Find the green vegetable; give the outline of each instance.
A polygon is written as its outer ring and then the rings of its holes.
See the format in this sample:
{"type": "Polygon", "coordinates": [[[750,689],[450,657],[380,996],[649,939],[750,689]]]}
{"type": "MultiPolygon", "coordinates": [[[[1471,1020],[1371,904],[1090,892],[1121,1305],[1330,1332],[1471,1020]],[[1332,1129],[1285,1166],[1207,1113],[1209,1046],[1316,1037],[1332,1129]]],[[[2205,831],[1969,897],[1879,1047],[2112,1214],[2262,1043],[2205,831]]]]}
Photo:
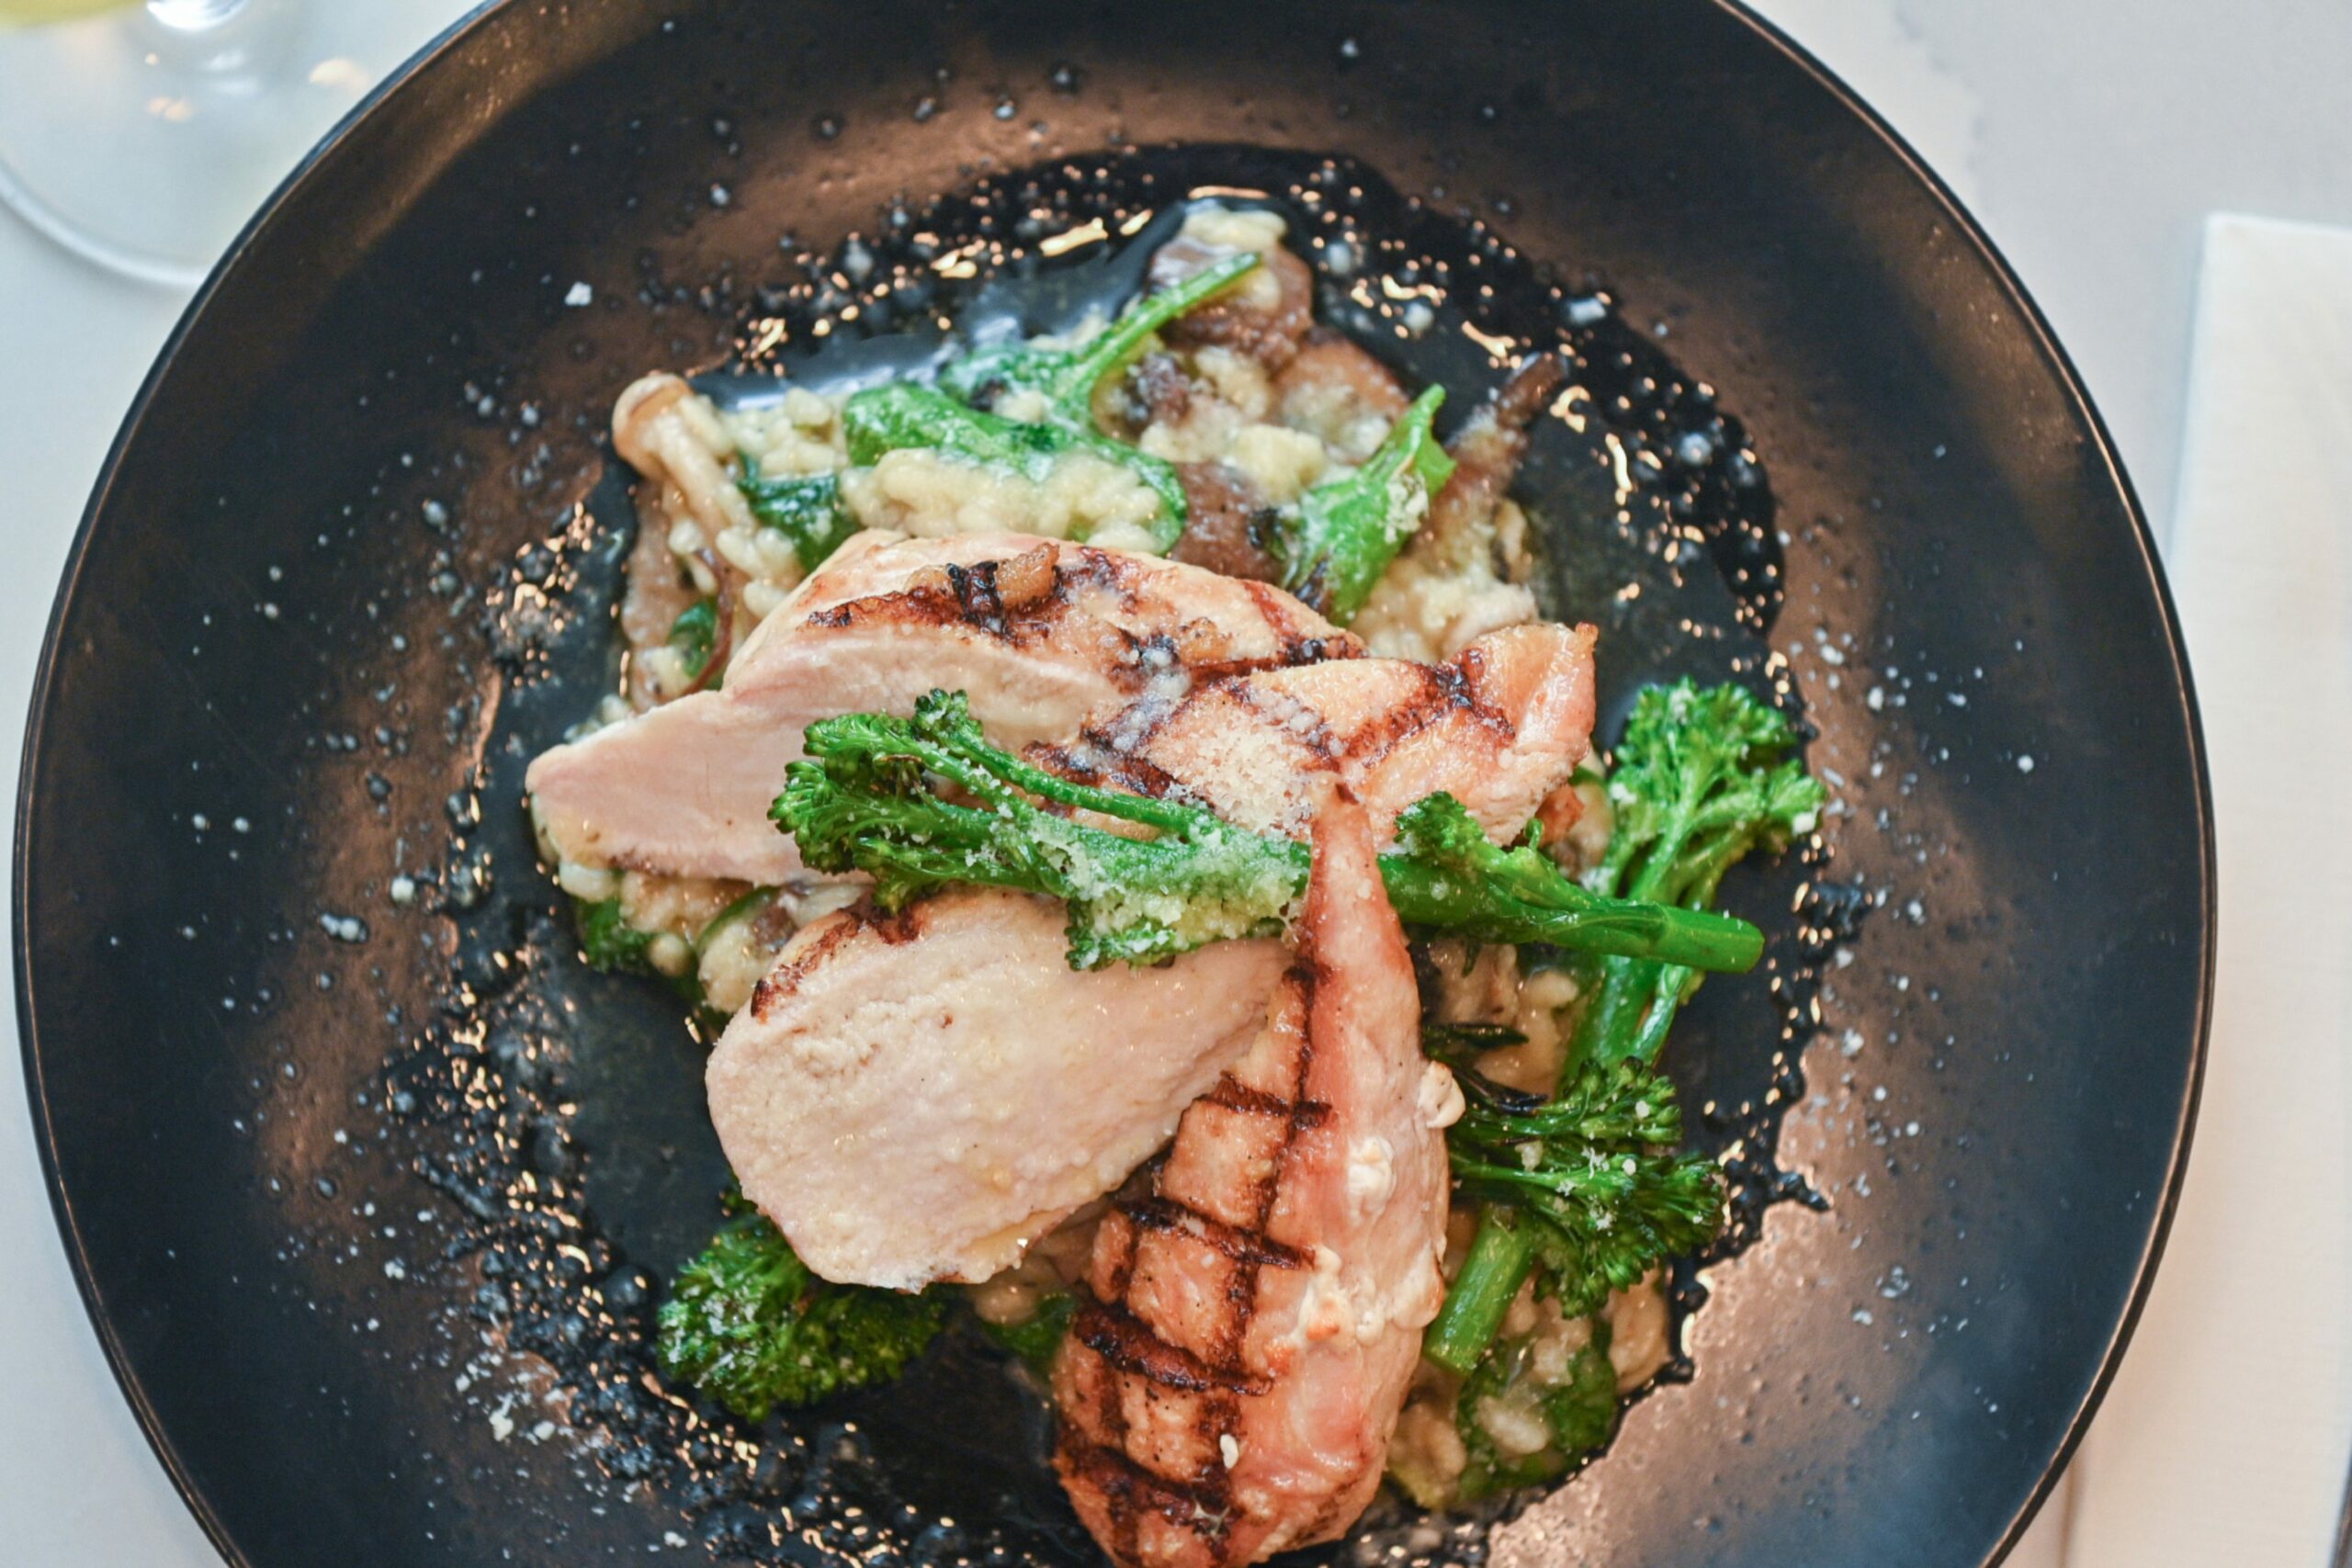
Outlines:
{"type": "Polygon", "coordinates": [[[970,408],[937,389],[896,382],[855,392],[845,405],[842,417],[852,463],[868,467],[894,449],[927,449],[1005,470],[1035,484],[1045,482],[1057,464],[1072,454],[1087,454],[1133,471],[1161,502],[1151,526],[1156,549],[1166,550],[1180,537],[1187,513],[1183,490],[1173,466],[1091,429],[1013,421],[970,408]]]}
{"type": "Polygon", "coordinates": [[[1285,510],[1274,532],[1275,552],[1283,568],[1283,586],[1340,624],[1345,625],[1362,609],[1385,570],[1425,519],[1431,500],[1456,467],[1435,436],[1431,424],[1445,395],[1442,387],[1431,386],[1414,400],[1376,449],[1353,474],[1313,487],[1301,499],[1295,512],[1285,510]]]}
{"type": "MultiPolygon", "coordinates": [[[[1712,906],[1724,871],[1757,847],[1777,851],[1816,826],[1826,793],[1792,755],[1797,739],[1785,716],[1736,683],[1701,688],[1686,678],[1671,686],[1645,688],[1636,700],[1606,787],[1615,818],[1603,859],[1586,880],[1599,893],[1701,909],[1712,906]]],[[[1574,1036],[1572,1059],[1655,1061],[1673,1016],[1699,985],[1701,975],[1675,964],[1614,957],[1593,963],[1579,976],[1588,1002],[1574,1036]]]]}
{"type": "Polygon", "coordinates": [[[940,377],[944,391],[897,382],[854,394],[844,408],[843,420],[852,463],[867,467],[893,449],[928,449],[1007,470],[1033,483],[1044,483],[1057,464],[1074,454],[1089,455],[1129,470],[1159,498],[1159,509],[1151,525],[1155,549],[1165,551],[1180,538],[1188,512],[1184,491],[1173,466],[1097,431],[1091,408],[1097,386],[1139,352],[1152,333],[1227,286],[1260,263],[1253,254],[1227,258],[1174,287],[1137,301],[1089,343],[1070,352],[1011,348],[980,351],[945,367],[940,377]],[[1010,420],[970,405],[992,386],[1034,389],[1046,400],[1046,417],[1035,423],[1010,420]]]}
{"type": "Polygon", "coordinates": [[[699,1010],[706,999],[697,971],[691,966],[676,976],[663,975],[650,960],[650,946],[663,932],[639,930],[628,922],[618,897],[596,901],[574,900],[574,914],[582,956],[591,966],[604,972],[646,975],[659,977],[690,1005],[699,1010]]]}
{"type": "Polygon", "coordinates": [[[1605,1321],[1593,1320],[1591,1342],[1571,1355],[1558,1381],[1546,1381],[1533,1366],[1533,1335],[1498,1344],[1465,1380],[1456,1403],[1455,1418],[1469,1461],[1446,1504],[1471,1503],[1496,1493],[1555,1481],[1585,1455],[1603,1446],[1614,1433],[1620,1412],[1615,1371],[1608,1354],[1609,1328],[1605,1321]],[[1532,1454],[1501,1454],[1481,1412],[1489,1399],[1523,1406],[1541,1420],[1551,1441],[1532,1454]]]}
{"type": "Polygon", "coordinates": [[[1529,841],[1498,848],[1461,804],[1441,793],[1409,805],[1396,819],[1396,852],[1382,857],[1384,882],[1401,920],[1491,943],[1545,943],[1582,953],[1642,955],[1712,972],[1745,972],[1761,956],[1762,937],[1755,926],[1721,914],[1598,896],[1570,878],[1529,841]]]}
{"type": "Polygon", "coordinates": [[[656,933],[637,930],[628,923],[617,897],[594,902],[582,902],[576,905],[576,920],[582,953],[589,965],[604,972],[655,974],[647,953],[656,933]]]}
{"type": "Polygon", "coordinates": [[[814,570],[860,527],[842,503],[837,475],[763,477],[755,458],[743,457],[738,485],[757,522],[790,540],[803,572],[814,570]]]}
{"type": "Polygon", "coordinates": [[[1458,1022],[1451,1023],[1425,1023],[1421,1033],[1424,1054],[1454,1068],[1475,1067],[1476,1058],[1486,1052],[1524,1044],[1528,1039],[1523,1032],[1499,1024],[1478,1022],[1458,1022]]]}
{"type": "MultiPolygon", "coordinates": [[[[1586,881],[1596,893],[1696,908],[1712,905],[1724,871],[1756,847],[1781,848],[1815,822],[1826,794],[1792,755],[1797,739],[1784,716],[1736,683],[1702,689],[1689,680],[1645,689],[1635,702],[1607,789],[1616,817],[1601,863],[1586,881]]],[[[1490,1198],[1467,1259],[1425,1342],[1426,1354],[1458,1371],[1474,1366],[1529,1270],[1537,1269],[1544,1288],[1580,1301],[1640,1275],[1630,1258],[1670,1256],[1682,1246],[1653,1251],[1645,1238],[1622,1258],[1605,1247],[1588,1259],[1576,1252],[1577,1232],[1557,1223],[1563,1210],[1532,1204],[1526,1179],[1503,1180],[1490,1159],[1475,1180],[1456,1173],[1463,1190],[1490,1198]]],[[[1653,1111],[1671,1110],[1670,1086],[1649,1071],[1673,1018],[1702,978],[1697,968],[1670,960],[1587,953],[1577,958],[1584,1003],[1571,1043],[1563,1107],[1589,1105],[1595,1093],[1613,1082],[1650,1084],[1668,1098],[1646,1100],[1653,1111]]],[[[1691,1217],[1688,1204],[1713,1202],[1711,1174],[1627,1147],[1648,1190],[1628,1190],[1627,1201],[1652,1206],[1663,1235],[1691,1217]]],[[[1479,1124],[1467,1117],[1449,1136],[1458,1162],[1479,1124]]],[[[1636,1227],[1613,1232],[1609,1247],[1623,1246],[1644,1234],[1636,1227]]],[[[1669,1145],[1679,1138],[1679,1115],[1670,1134],[1645,1141],[1669,1145]]]]}
{"type": "Polygon", "coordinates": [[[1045,1296],[1031,1317],[1018,1324],[998,1324],[980,1319],[981,1330],[995,1343],[1017,1356],[1041,1375],[1048,1371],[1066,1337],[1076,1308],[1075,1297],[1065,1291],[1045,1296]]]}
{"type": "MultiPolygon", "coordinates": [[[[770,814],[813,870],[867,873],[886,910],[942,886],[978,883],[1060,897],[1068,905],[1072,966],[1161,960],[1216,940],[1279,932],[1305,889],[1310,857],[1306,844],[1236,829],[1200,807],[1086,786],[1054,776],[985,741],[963,694],[933,693],[919,701],[911,719],[861,713],[813,722],[770,814]],[[1125,837],[1057,813],[1056,807],[1099,814],[1151,829],[1152,837],[1125,837]],[[955,804],[938,793],[944,783],[975,804],[955,804]]],[[[1497,941],[1548,942],[1565,948],[1641,954],[1717,968],[1744,968],[1761,953],[1755,928],[1712,914],[1601,898],[1578,886],[1532,848],[1496,849],[1456,801],[1440,794],[1418,802],[1397,818],[1398,849],[1380,860],[1385,889],[1403,920],[1497,941]]]]}
{"type": "Polygon", "coordinates": [[[707,921],[695,936],[693,945],[698,955],[706,950],[714,937],[726,926],[756,914],[773,902],[778,890],[771,887],[754,887],[733,900],[707,921]]]}
{"type": "Polygon", "coordinates": [[[895,1379],[924,1350],[945,1323],[946,1298],[832,1284],[814,1277],[769,1220],[751,1213],[727,1222],[700,1256],[682,1269],[658,1315],[657,1351],[667,1371],[749,1421],[762,1421],[774,1406],[810,1404],[842,1390],[895,1379]]]}
{"type": "Polygon", "coordinates": [[[946,366],[940,373],[940,385],[965,403],[976,404],[992,389],[1035,390],[1046,399],[1050,423],[1091,431],[1092,401],[1099,385],[1140,353],[1150,335],[1242,277],[1261,263],[1258,254],[1243,254],[1227,257],[1163,290],[1131,302],[1119,317],[1088,342],[1070,350],[1047,350],[1009,345],[978,351],[946,366]]]}
{"type": "Polygon", "coordinates": [[[893,911],[922,894],[950,885],[982,884],[1048,894],[1069,902],[1072,965],[1160,959],[1215,940],[1277,931],[1303,887],[1305,861],[1285,840],[1278,844],[1224,824],[1204,810],[1078,785],[1055,777],[986,742],[963,694],[933,692],[919,701],[911,720],[862,713],[813,722],[803,738],[808,760],[792,763],[770,815],[798,840],[804,863],[815,870],[867,872],[881,907],[893,911]],[[1078,823],[1036,806],[1029,797],[1098,811],[1159,829],[1158,838],[1131,839],[1078,823]],[[968,792],[978,806],[952,805],[935,793],[934,779],[968,792]]]}
{"type": "Polygon", "coordinates": [[[673,621],[667,638],[669,646],[679,652],[688,682],[699,682],[709,665],[716,648],[718,627],[717,610],[714,601],[702,598],[681,612],[673,621]]]}
{"type": "Polygon", "coordinates": [[[1460,1075],[1469,1106],[1446,1136],[1457,1192],[1490,1202],[1472,1248],[1425,1337],[1424,1354],[1439,1365],[1465,1375],[1476,1367],[1531,1269],[1540,1295],[1555,1299],[1571,1317],[1594,1311],[1612,1290],[1628,1289],[1662,1260],[1703,1247],[1718,1235],[1723,1216],[1723,1190],[1715,1165],[1699,1154],[1676,1151],[1684,1129],[1671,1080],[1642,1064],[1623,1061],[1584,1064],[1555,1099],[1544,1100],[1498,1089],[1472,1074],[1460,1075]]]}

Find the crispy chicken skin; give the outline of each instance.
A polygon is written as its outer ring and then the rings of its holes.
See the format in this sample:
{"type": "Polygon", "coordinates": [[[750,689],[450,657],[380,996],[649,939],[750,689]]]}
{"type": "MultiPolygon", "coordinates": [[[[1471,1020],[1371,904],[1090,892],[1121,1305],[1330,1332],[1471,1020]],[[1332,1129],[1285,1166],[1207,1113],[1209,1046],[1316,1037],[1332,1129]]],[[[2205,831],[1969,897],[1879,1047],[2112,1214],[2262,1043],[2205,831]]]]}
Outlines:
{"type": "Polygon", "coordinates": [[[1154,692],[1182,693],[1201,678],[1354,655],[1361,645],[1278,590],[1161,560],[1019,535],[974,535],[936,541],[857,536],[755,630],[733,658],[722,691],[696,693],[553,749],[534,761],[526,778],[543,833],[563,859],[588,865],[777,885],[801,869],[792,840],[775,832],[766,814],[811,719],[851,711],[906,712],[931,689],[964,690],[994,739],[1015,746],[1069,735],[1085,715],[1154,692]]]}
{"type": "Polygon", "coordinates": [[[1214,943],[1159,966],[1073,971],[1065,963],[1065,912],[1055,901],[977,888],[930,897],[891,919],[863,911],[840,911],[799,931],[722,1036],[706,1069],[712,1119],[746,1197],[776,1219],[805,1262],[827,1279],[911,1290],[939,1279],[981,1280],[1017,1261],[1028,1244],[1117,1183],[1168,1139],[1182,1113],[1249,1043],[1288,955],[1277,941],[1214,943]]]}
{"type": "Polygon", "coordinates": [[[1374,1493],[1426,1325],[1439,1308],[1448,1171],[1441,1132],[1462,1106],[1450,1073],[1421,1055],[1412,966],[1377,872],[1371,818],[1338,790],[1314,825],[1315,862],[1295,953],[1249,1050],[1183,1117],[1165,1160],[1114,1207],[1097,1233],[1082,1305],[1053,1374],[1061,1427],[1055,1461],[1081,1519],[1121,1568],[1225,1568],[1340,1536],[1374,1493]]]}

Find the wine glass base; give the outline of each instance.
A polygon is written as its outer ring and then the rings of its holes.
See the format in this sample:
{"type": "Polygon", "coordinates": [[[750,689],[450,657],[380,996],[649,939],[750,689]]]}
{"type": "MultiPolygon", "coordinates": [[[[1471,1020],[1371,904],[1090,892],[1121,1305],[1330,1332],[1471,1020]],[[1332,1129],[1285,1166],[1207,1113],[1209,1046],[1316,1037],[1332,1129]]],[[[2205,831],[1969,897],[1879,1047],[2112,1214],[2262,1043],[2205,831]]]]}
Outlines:
{"type": "Polygon", "coordinates": [[[16,178],[8,164],[0,163],[0,202],[40,234],[67,251],[119,275],[167,288],[190,290],[200,285],[208,271],[208,264],[182,261],[118,246],[99,235],[78,227],[71,217],[55,209],[16,178]]]}
{"type": "Polygon", "coordinates": [[[364,91],[386,62],[366,63],[329,49],[321,11],[299,0],[245,0],[216,25],[174,28],[168,6],[0,33],[0,202],[52,242],[101,266],[148,282],[186,289],[198,283],[267,193],[364,91]]]}

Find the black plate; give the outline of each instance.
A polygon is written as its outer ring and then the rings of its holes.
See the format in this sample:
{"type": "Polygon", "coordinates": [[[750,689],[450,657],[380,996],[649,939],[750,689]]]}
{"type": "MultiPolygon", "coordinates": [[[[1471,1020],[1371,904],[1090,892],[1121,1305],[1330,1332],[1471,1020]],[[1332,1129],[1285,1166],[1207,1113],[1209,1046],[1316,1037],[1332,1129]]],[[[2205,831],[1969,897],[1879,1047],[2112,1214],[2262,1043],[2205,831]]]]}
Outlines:
{"type": "MultiPolygon", "coordinates": [[[[1508,1562],[1970,1567],[2013,1541],[2097,1400],[2145,1289],[2187,1149],[2211,972],[2212,855],[2193,699],[2148,535],[2105,433],[2024,293],[1945,191],[1845,92],[1744,12],[1703,1],[1288,6],[509,4],[467,23],[374,99],[274,200],[192,309],[129,418],[77,541],[44,657],[23,778],[17,883],[20,1010],[38,1128],[67,1243],[107,1350],[163,1459],[214,1540],[238,1563],[583,1562],[733,1530],[933,1561],[1073,1551],[1019,1403],[968,1396],[974,1350],[731,1468],[710,1432],[691,1481],[631,1445],[685,1424],[619,1394],[556,1426],[506,1352],[617,1356],[604,1324],[516,1309],[507,1261],[596,1279],[603,1318],[639,1323],[633,1268],[667,1269],[706,1224],[717,1166],[675,1013],[644,988],[577,971],[511,804],[521,753],[583,709],[600,663],[616,505],[591,501],[611,396],[642,367],[716,364],[752,320],[797,308],[783,233],[822,246],[984,174],[1112,146],[1223,143],[1349,154],[1442,212],[1471,209],[1580,296],[1600,277],[1633,325],[1736,412],[1769,472],[1788,566],[1771,645],[1792,667],[1840,797],[1824,867],[1782,866],[1732,891],[1786,939],[1802,879],[1880,894],[1799,1030],[1802,1073],[1775,1083],[1773,976],[1710,987],[1675,1049],[1713,1143],[1779,1129],[1779,1158],[1828,1200],[1767,1208],[1756,1244],[1706,1271],[1713,1300],[1686,1325],[1693,1375],[1643,1400],[1612,1450],[1497,1538],[1508,1562]],[[467,1151],[447,1134],[472,1095],[484,1136],[467,1151]],[[415,904],[390,901],[396,870],[426,877],[415,904]]],[[[1194,150],[1155,164],[1185,184],[1261,155],[1194,150]]],[[[1415,1559],[1484,1551],[1468,1534],[1405,1543],[1415,1559]]]]}

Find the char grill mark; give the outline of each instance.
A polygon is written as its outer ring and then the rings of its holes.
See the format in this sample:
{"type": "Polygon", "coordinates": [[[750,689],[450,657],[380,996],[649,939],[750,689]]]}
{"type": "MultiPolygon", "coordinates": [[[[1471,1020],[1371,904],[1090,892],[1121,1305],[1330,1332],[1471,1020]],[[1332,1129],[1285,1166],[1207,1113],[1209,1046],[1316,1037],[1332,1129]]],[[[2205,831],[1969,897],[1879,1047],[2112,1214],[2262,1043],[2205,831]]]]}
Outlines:
{"type": "Polygon", "coordinates": [[[967,566],[951,563],[917,572],[901,590],[850,601],[810,615],[805,624],[816,628],[842,629],[865,620],[888,620],[924,625],[959,624],[1017,646],[1037,638],[1073,609],[1072,571],[1042,561],[1033,574],[1024,557],[1010,562],[984,560],[967,566]],[[1027,590],[1010,604],[999,586],[1000,575],[1012,573],[1017,568],[1027,590]]]}
{"type": "Polygon", "coordinates": [[[1190,794],[1181,783],[1157,765],[1114,747],[1106,733],[1089,728],[1075,746],[1035,745],[1025,750],[1025,759],[1041,769],[1078,784],[1120,791],[1154,799],[1182,798],[1190,794]]]}
{"type": "MultiPolygon", "coordinates": [[[[1060,565],[1041,550],[1009,560],[949,563],[919,571],[899,591],[855,599],[808,615],[807,626],[837,631],[870,620],[931,626],[960,626],[1018,648],[1046,641],[1078,609],[1082,590],[1109,596],[1127,614],[1140,604],[1133,568],[1103,552],[1080,547],[1067,552],[1060,565]]],[[[1245,584],[1261,620],[1277,639],[1277,651],[1264,657],[1216,657],[1215,628],[1203,620],[1193,626],[1212,633],[1211,645],[1188,650],[1168,633],[1115,632],[1122,654],[1113,673],[1124,686],[1138,690],[1155,674],[1180,668],[1199,682],[1363,655],[1363,645],[1353,636],[1308,634],[1300,629],[1296,603],[1261,583],[1245,584]]]]}
{"type": "Polygon", "coordinates": [[[1172,1481],[1145,1469],[1110,1448],[1094,1447],[1070,1452],[1068,1460],[1077,1475],[1103,1493],[1118,1530],[1118,1557],[1132,1561],[1137,1554],[1137,1529],[1144,1515],[1157,1513],[1170,1524],[1187,1529],[1212,1543],[1221,1543],[1228,1534],[1230,1517],[1229,1489],[1218,1485],[1213,1475],[1192,1483],[1172,1481]]]}
{"type": "Polygon", "coordinates": [[[1327,659],[1361,657],[1363,651],[1362,641],[1351,633],[1338,632],[1329,637],[1297,633],[1299,600],[1269,583],[1247,580],[1239,584],[1250,596],[1264,623],[1283,629],[1283,662],[1287,665],[1320,662],[1327,659]]]}
{"type": "Polygon", "coordinates": [[[1095,1301],[1085,1303],[1075,1316],[1069,1332],[1119,1371],[1141,1378],[1160,1387],[1190,1393],[1263,1393],[1270,1385],[1240,1367],[1211,1364],[1189,1351],[1166,1341],[1120,1306],[1095,1301]]]}
{"type": "Polygon", "coordinates": [[[1492,737],[1498,747],[1507,747],[1517,739],[1517,728],[1507,716],[1478,701],[1475,682],[1484,661],[1476,648],[1464,649],[1454,663],[1407,666],[1419,687],[1413,694],[1385,708],[1375,721],[1350,734],[1338,754],[1363,768],[1371,766],[1407,739],[1459,713],[1492,737]]]}
{"type": "Polygon", "coordinates": [[[968,569],[951,563],[945,568],[951,587],[967,624],[977,626],[999,637],[1009,636],[1004,602],[996,586],[998,562],[982,561],[968,569]]]}
{"type": "MultiPolygon", "coordinates": [[[[1270,669],[1270,660],[1191,665],[1192,689],[1175,703],[1123,710],[1105,722],[1085,725],[1073,744],[1032,746],[1026,755],[1038,766],[1072,781],[1158,799],[1193,799],[1191,786],[1148,755],[1165,731],[1196,702],[1225,698],[1323,764],[1363,775],[1374,772],[1391,752],[1422,733],[1453,719],[1464,719],[1498,754],[1519,740],[1519,727],[1508,714],[1482,700],[1479,689],[1489,660],[1475,645],[1449,662],[1432,666],[1394,661],[1396,678],[1412,685],[1352,728],[1336,729],[1319,711],[1280,687],[1253,682],[1246,677],[1270,669]]],[[[1310,641],[1301,651],[1320,656],[1325,646],[1310,641]]]]}
{"type": "Polygon", "coordinates": [[[1222,1076],[1218,1084],[1204,1100],[1225,1110],[1264,1118],[1287,1120],[1297,1131],[1310,1130],[1320,1125],[1329,1118],[1329,1106],[1313,1100],[1289,1101],[1242,1084],[1228,1073],[1222,1076]]]}
{"type": "Polygon", "coordinates": [[[1238,703],[1250,714],[1284,737],[1296,741],[1325,763],[1336,761],[1351,749],[1343,746],[1322,714],[1289,693],[1271,691],[1262,686],[1240,682],[1229,689],[1238,703]]]}
{"type": "Polygon", "coordinates": [[[1301,1269],[1307,1261],[1296,1249],[1271,1238],[1261,1232],[1227,1224],[1178,1200],[1155,1194],[1121,1203],[1121,1208],[1141,1231],[1181,1232],[1203,1240],[1227,1258],[1254,1267],[1301,1269]]]}
{"type": "MultiPolygon", "coordinates": [[[[1193,667],[1193,687],[1181,699],[1156,711],[1128,710],[1115,716],[1115,726],[1082,726],[1076,746],[1033,746],[1028,755],[1038,764],[1074,781],[1162,799],[1189,795],[1188,786],[1143,755],[1173,717],[1211,687],[1221,688],[1260,717],[1265,718],[1328,761],[1345,753],[1321,718],[1299,704],[1285,702],[1279,709],[1270,705],[1267,694],[1247,683],[1246,676],[1273,668],[1319,661],[1327,645],[1321,638],[1299,645],[1313,655],[1278,664],[1272,660],[1231,660],[1193,667]]],[[[1398,733],[1407,733],[1424,718],[1408,721],[1398,733]]]]}
{"type": "Polygon", "coordinates": [[[1242,1365],[1242,1352],[1258,1308],[1258,1284],[1265,1267],[1300,1268],[1305,1259],[1266,1234],[1298,1135],[1321,1122],[1329,1110],[1304,1098],[1314,1051],[1306,1029],[1319,976],[1313,964],[1301,962],[1289,970],[1269,1020],[1289,1015],[1299,1021],[1287,1098],[1246,1087],[1227,1075],[1209,1099],[1220,1106],[1283,1122],[1283,1140],[1252,1194],[1253,1223],[1246,1226],[1226,1226],[1159,1193],[1165,1166],[1152,1173],[1148,1194],[1114,1206],[1120,1250],[1111,1275],[1117,1301],[1087,1300],[1072,1323],[1072,1337],[1102,1359],[1104,1368],[1089,1424],[1102,1435],[1091,1440],[1069,1419],[1062,1424],[1057,1446],[1068,1473],[1101,1490],[1111,1522],[1116,1560],[1136,1562],[1141,1521],[1150,1512],[1202,1540],[1213,1563],[1224,1562],[1232,1514],[1232,1482],[1222,1458],[1222,1441],[1240,1430],[1239,1399],[1271,1388],[1242,1365]],[[1227,1314],[1216,1335],[1221,1352],[1215,1365],[1171,1343],[1126,1309],[1140,1237],[1154,1229],[1181,1229],[1206,1240],[1212,1225],[1219,1240],[1209,1242],[1234,1263],[1225,1293],[1227,1314]],[[1190,1483],[1172,1481],[1138,1464],[1125,1452],[1130,1436],[1120,1383],[1122,1374],[1195,1398],[1193,1433],[1200,1457],[1190,1483]],[[1243,1252],[1281,1254],[1281,1261],[1262,1261],[1243,1252]],[[1179,1212],[1187,1218],[1182,1225],[1159,1224],[1179,1212]]]}

